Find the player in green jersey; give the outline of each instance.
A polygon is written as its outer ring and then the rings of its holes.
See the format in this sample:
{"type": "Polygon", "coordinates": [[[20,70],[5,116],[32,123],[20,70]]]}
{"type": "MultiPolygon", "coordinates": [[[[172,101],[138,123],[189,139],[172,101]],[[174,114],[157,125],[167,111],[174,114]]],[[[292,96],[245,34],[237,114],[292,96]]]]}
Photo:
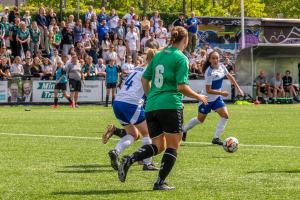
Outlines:
{"type": "Polygon", "coordinates": [[[182,27],[179,26],[174,28],[171,33],[171,46],[156,54],[147,67],[142,79],[144,91],[147,96],[146,113],[146,119],[149,131],[153,144],[145,145],[135,152],[130,156],[124,156],[118,170],[119,180],[124,183],[128,170],[133,163],[164,152],[161,162],[161,166],[157,180],[154,185],[153,190],[170,190],[175,188],[170,186],[164,181],[172,169],[175,163],[182,135],[183,115],[182,94],[207,104],[207,97],[195,93],[188,85],[188,58],[182,53],[188,44],[188,32],[182,27]]]}

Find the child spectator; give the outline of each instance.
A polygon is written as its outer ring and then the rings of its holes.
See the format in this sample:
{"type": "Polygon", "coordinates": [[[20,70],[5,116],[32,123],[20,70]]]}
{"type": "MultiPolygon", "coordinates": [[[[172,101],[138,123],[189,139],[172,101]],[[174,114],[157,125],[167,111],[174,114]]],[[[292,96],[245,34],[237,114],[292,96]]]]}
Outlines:
{"type": "Polygon", "coordinates": [[[85,80],[96,80],[97,71],[94,64],[93,65],[93,60],[91,56],[87,56],[86,59],[86,64],[83,66],[82,71],[84,79],[85,80]]]}
{"type": "Polygon", "coordinates": [[[105,107],[108,107],[108,102],[110,93],[111,91],[112,97],[112,104],[114,101],[117,84],[119,79],[119,71],[117,65],[115,65],[115,61],[113,60],[109,60],[109,64],[106,67],[106,102],[105,107]]]}

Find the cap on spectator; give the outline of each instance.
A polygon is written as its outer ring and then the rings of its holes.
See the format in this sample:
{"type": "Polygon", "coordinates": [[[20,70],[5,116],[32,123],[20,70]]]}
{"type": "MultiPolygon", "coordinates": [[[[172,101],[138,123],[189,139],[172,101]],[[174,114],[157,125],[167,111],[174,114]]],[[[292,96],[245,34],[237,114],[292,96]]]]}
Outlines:
{"type": "Polygon", "coordinates": [[[5,5],[4,10],[9,10],[9,8],[10,7],[6,6],[5,5]]]}

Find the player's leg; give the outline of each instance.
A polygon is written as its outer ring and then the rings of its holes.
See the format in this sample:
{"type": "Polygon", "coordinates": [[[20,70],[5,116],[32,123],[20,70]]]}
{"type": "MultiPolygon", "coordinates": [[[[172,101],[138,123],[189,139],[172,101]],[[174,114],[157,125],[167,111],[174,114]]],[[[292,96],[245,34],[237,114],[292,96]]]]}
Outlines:
{"type": "Polygon", "coordinates": [[[53,108],[57,108],[58,104],[58,89],[55,89],[54,92],[54,103],[53,108]]]}
{"type": "MultiPolygon", "coordinates": [[[[148,145],[153,143],[149,135],[147,124],[145,120],[140,123],[135,125],[136,127],[143,137],[142,140],[142,146],[148,145]]],[[[147,171],[151,171],[158,170],[158,167],[157,169],[152,161],[152,157],[151,157],[143,160],[143,170],[147,171]]]]}
{"type": "Polygon", "coordinates": [[[105,107],[108,107],[109,96],[111,91],[112,90],[108,87],[107,86],[106,93],[106,102],[105,100],[106,104],[105,102],[105,107]]]}
{"type": "Polygon", "coordinates": [[[114,125],[113,124],[109,124],[106,128],[106,130],[102,136],[102,140],[103,144],[106,144],[110,138],[114,135],[115,135],[121,138],[125,136],[127,134],[125,130],[125,129],[118,128],[114,125]]]}
{"type": "Polygon", "coordinates": [[[112,100],[111,104],[113,104],[115,98],[116,90],[116,86],[112,88],[112,100]]]}
{"type": "Polygon", "coordinates": [[[183,135],[182,140],[185,141],[186,141],[187,134],[188,130],[192,129],[194,127],[199,124],[203,123],[204,122],[207,115],[211,110],[211,103],[207,104],[209,105],[200,104],[198,108],[198,116],[193,118],[183,127],[182,132],[183,130],[183,135]]]}
{"type": "Polygon", "coordinates": [[[220,137],[223,132],[225,128],[229,117],[228,110],[226,106],[219,108],[215,110],[219,115],[221,118],[218,124],[217,125],[216,129],[212,142],[213,144],[222,145],[224,144],[220,138],[220,137]]]}
{"type": "Polygon", "coordinates": [[[71,105],[72,101],[70,97],[66,92],[66,90],[62,90],[63,96],[68,100],[71,105]]]}

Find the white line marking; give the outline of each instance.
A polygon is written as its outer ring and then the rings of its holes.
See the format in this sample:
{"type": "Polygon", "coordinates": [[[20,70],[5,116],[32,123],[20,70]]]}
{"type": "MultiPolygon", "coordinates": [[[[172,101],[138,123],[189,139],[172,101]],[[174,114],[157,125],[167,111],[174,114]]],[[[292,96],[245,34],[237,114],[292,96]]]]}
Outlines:
{"type": "MultiPolygon", "coordinates": [[[[54,138],[58,138],[75,139],[94,140],[101,140],[101,137],[93,137],[75,136],[69,136],[51,135],[47,135],[31,134],[27,134],[19,133],[21,134],[15,133],[0,133],[0,135],[12,136],[16,136],[33,137],[37,137],[54,138]]],[[[289,146],[271,145],[261,145],[245,144],[241,144],[241,146],[246,147],[252,147],[271,148],[289,148],[300,149],[300,146],[289,146]]],[[[183,142],[183,144],[193,144],[208,145],[212,145],[211,143],[205,142],[183,142]]],[[[120,139],[114,138],[109,139],[112,140],[117,141],[120,139]]]]}

